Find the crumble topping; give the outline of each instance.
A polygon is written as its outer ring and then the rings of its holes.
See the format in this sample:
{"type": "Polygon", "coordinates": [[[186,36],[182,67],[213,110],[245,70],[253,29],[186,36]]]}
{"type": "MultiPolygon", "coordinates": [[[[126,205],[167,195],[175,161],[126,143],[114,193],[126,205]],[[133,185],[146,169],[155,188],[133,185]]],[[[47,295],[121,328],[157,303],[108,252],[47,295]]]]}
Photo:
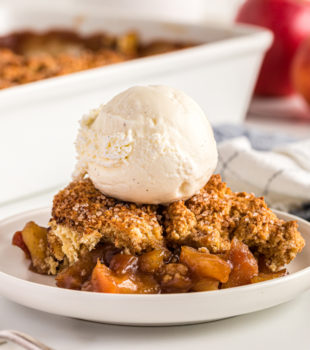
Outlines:
{"type": "Polygon", "coordinates": [[[90,251],[101,240],[113,243],[117,248],[121,248],[128,252],[135,254],[150,250],[163,245],[163,241],[162,228],[158,220],[156,206],[146,205],[139,206],[135,204],[131,203],[120,202],[115,199],[107,197],[95,188],[89,178],[75,181],[56,195],[54,199],[50,232],[55,235],[60,239],[68,243],[69,237],[72,242],[66,245],[65,254],[70,256],[69,261],[75,261],[78,257],[78,251],[80,246],[85,245],[90,251]],[[63,231],[65,227],[68,231],[63,231]]]}
{"type": "Polygon", "coordinates": [[[296,221],[285,222],[277,217],[267,206],[263,198],[256,198],[253,194],[232,192],[221,180],[220,175],[213,175],[204,188],[188,200],[175,202],[166,207],[151,205],[137,205],[107,197],[95,188],[89,178],[74,181],[56,195],[54,199],[50,229],[48,236],[57,239],[57,245],[53,247],[52,238],[48,239],[51,251],[56,251],[59,258],[65,256],[70,264],[78,260],[82,250],[91,251],[100,242],[112,243],[118,248],[123,249],[125,253],[140,254],[166,245],[177,248],[185,244],[213,254],[223,254],[230,250],[232,237],[236,237],[250,247],[254,254],[264,256],[267,265],[271,271],[276,271],[291,261],[304,246],[304,241],[298,230],[296,221]]]}
{"type": "Polygon", "coordinates": [[[290,262],[302,249],[305,243],[299,232],[295,221],[286,222],[278,218],[267,206],[262,196],[258,198],[251,194],[242,192],[234,194],[221,180],[220,175],[213,175],[205,187],[197,194],[185,202],[181,201],[170,204],[165,213],[165,228],[168,242],[179,245],[185,244],[197,247],[207,247],[211,253],[222,253],[229,250],[231,238],[235,237],[249,246],[255,253],[259,253],[265,256],[267,266],[274,272],[290,262]]]}

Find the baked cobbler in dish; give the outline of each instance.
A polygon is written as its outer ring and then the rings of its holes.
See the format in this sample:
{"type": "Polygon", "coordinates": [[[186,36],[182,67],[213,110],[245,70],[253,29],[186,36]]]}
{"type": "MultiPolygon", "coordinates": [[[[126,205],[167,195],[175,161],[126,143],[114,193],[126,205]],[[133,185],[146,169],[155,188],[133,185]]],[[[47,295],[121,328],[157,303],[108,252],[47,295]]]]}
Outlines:
{"type": "Polygon", "coordinates": [[[180,42],[164,40],[154,40],[148,43],[142,43],[137,33],[133,32],[129,32],[122,35],[116,36],[106,33],[97,33],[86,36],[79,35],[77,32],[60,30],[52,30],[44,33],[37,32],[23,31],[14,33],[0,37],[0,89],[11,87],[52,77],[60,76],[80,71],[126,61],[138,58],[165,53],[193,46],[193,43],[180,42]]]}

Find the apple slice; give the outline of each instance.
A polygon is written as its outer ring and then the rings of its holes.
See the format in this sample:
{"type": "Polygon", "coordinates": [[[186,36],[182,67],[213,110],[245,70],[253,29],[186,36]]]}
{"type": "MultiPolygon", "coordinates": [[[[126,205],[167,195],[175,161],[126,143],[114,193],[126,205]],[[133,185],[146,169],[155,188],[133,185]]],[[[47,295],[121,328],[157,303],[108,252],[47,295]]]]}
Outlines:
{"type": "Polygon", "coordinates": [[[180,258],[180,262],[186,265],[190,270],[193,274],[199,278],[212,278],[221,282],[227,282],[228,280],[231,269],[230,265],[224,260],[218,256],[210,253],[200,252],[193,248],[186,246],[182,246],[181,251],[180,258]]]}

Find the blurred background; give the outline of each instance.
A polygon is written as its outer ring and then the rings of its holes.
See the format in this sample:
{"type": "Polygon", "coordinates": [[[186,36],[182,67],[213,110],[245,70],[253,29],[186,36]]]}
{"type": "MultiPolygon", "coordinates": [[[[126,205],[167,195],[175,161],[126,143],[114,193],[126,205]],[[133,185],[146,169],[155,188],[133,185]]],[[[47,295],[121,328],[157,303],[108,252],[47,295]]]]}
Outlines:
{"type": "MultiPolygon", "coordinates": [[[[67,0],[56,0],[52,1],[44,0],[31,0],[26,3],[16,0],[7,2],[19,6],[53,8],[58,7],[63,10],[66,8],[70,10],[80,8],[84,9],[85,5],[89,9],[95,8],[98,11],[112,14],[127,15],[131,15],[135,17],[143,18],[192,22],[202,22],[206,21],[225,22],[229,22],[233,21],[240,5],[245,1],[243,0],[217,0],[216,2],[211,0],[195,0],[191,1],[183,0],[150,0],[146,1],[140,0],[67,0]]],[[[1,2],[5,4],[5,0],[1,2]]]]}
{"type": "MultiPolygon", "coordinates": [[[[55,0],[1,1],[0,6],[0,142],[1,169],[0,206],[1,216],[30,207],[48,204],[56,190],[69,181],[75,162],[74,142],[80,117],[123,89],[136,84],[166,84],[182,89],[194,98],[203,107],[214,128],[220,149],[223,142],[246,136],[250,144],[253,163],[258,162],[255,151],[272,153],[278,147],[310,138],[310,2],[293,0],[147,0],[55,0]],[[88,37],[87,51],[81,49],[81,38],[66,34],[64,40],[29,37],[29,33],[46,33],[52,30],[68,30],[88,37]],[[97,50],[101,43],[113,53],[92,56],[92,49],[97,50]],[[179,50],[174,43],[189,45],[189,49],[179,50]],[[93,37],[102,32],[110,35],[93,37]],[[154,45],[143,44],[154,40],[154,45]]],[[[264,194],[263,185],[254,180],[251,188],[259,194],[264,194]]],[[[238,191],[238,185],[231,173],[226,180],[238,191]]],[[[280,169],[271,167],[264,175],[266,180],[280,169]]],[[[298,188],[299,194],[308,189],[309,183],[304,180],[298,188]]],[[[295,195],[296,183],[288,196],[300,204],[295,195]]],[[[308,174],[302,165],[302,177],[308,174]]],[[[223,157],[230,157],[224,149],[223,157]]],[[[306,153],[308,146],[301,146],[306,153]]],[[[269,163],[274,163],[272,156],[269,163]]]]}

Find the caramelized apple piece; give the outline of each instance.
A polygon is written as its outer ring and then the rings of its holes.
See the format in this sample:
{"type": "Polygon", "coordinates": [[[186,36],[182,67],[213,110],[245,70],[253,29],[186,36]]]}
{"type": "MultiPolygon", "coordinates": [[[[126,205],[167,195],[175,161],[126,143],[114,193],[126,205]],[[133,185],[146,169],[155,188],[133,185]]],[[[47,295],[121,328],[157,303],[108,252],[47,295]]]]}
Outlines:
{"type": "Polygon", "coordinates": [[[159,287],[156,281],[152,276],[148,276],[138,275],[132,276],[127,273],[122,275],[118,275],[109,268],[103,264],[98,260],[97,264],[92,273],[91,282],[92,290],[96,292],[110,293],[129,294],[150,294],[159,292],[159,287]]]}
{"type": "Polygon", "coordinates": [[[227,283],[222,284],[222,288],[226,288],[240,286],[245,285],[251,283],[251,279],[258,274],[258,266],[257,262],[255,258],[247,246],[236,238],[233,238],[231,244],[231,248],[228,254],[228,259],[231,263],[233,267],[228,280],[227,283]]]}
{"type": "Polygon", "coordinates": [[[180,258],[180,262],[186,265],[194,275],[198,278],[212,278],[217,280],[221,282],[227,282],[230,274],[231,268],[229,263],[217,256],[213,254],[202,252],[200,252],[193,248],[186,246],[182,246],[181,251],[180,258]]]}
{"type": "Polygon", "coordinates": [[[27,259],[30,259],[31,257],[29,250],[26,245],[22,237],[22,233],[21,231],[17,231],[14,235],[12,239],[12,244],[18,247],[23,250],[25,254],[27,259]]]}
{"type": "Polygon", "coordinates": [[[260,272],[258,275],[251,278],[251,283],[257,283],[267,281],[276,278],[282,277],[288,274],[286,269],[284,269],[277,272],[270,272],[266,273],[264,272],[260,272]]]}
{"type": "Polygon", "coordinates": [[[137,271],[138,267],[138,257],[128,254],[117,254],[112,257],[112,258],[110,262],[109,268],[114,272],[117,274],[123,274],[130,273],[134,274],[137,271]]]}
{"type": "Polygon", "coordinates": [[[199,292],[200,291],[208,291],[215,290],[219,289],[219,281],[209,278],[203,278],[199,279],[193,279],[193,283],[191,289],[191,291],[199,292]]]}
{"type": "Polygon", "coordinates": [[[156,294],[160,293],[160,287],[156,279],[151,275],[140,273],[134,278],[135,283],[138,285],[138,293],[141,294],[156,294]]]}
{"type": "Polygon", "coordinates": [[[181,293],[189,291],[192,285],[192,282],[190,278],[188,269],[185,265],[178,263],[171,263],[164,265],[162,269],[159,277],[160,279],[160,283],[162,291],[166,293],[181,293]]]}
{"type": "Polygon", "coordinates": [[[93,250],[94,251],[89,252],[83,256],[76,262],[62,271],[57,274],[56,279],[56,283],[58,287],[70,289],[80,290],[83,284],[90,278],[92,271],[96,265],[98,259],[102,259],[105,260],[107,255],[110,255],[110,252],[115,252],[115,248],[111,246],[106,245],[104,246],[102,245],[93,250]]]}
{"type": "Polygon", "coordinates": [[[93,291],[97,292],[110,293],[137,293],[137,287],[127,276],[117,277],[108,267],[103,264],[98,260],[96,265],[92,273],[91,282],[93,289],[93,291]]]}
{"type": "Polygon", "coordinates": [[[39,226],[31,221],[26,224],[21,233],[23,241],[29,251],[31,258],[32,263],[32,267],[36,272],[41,273],[47,273],[48,267],[45,261],[46,257],[47,249],[47,229],[39,226]]]}
{"type": "Polygon", "coordinates": [[[139,257],[139,270],[146,273],[150,273],[152,274],[156,273],[162,268],[164,264],[169,258],[171,254],[168,250],[162,249],[155,249],[155,250],[145,253],[139,257]]]}

